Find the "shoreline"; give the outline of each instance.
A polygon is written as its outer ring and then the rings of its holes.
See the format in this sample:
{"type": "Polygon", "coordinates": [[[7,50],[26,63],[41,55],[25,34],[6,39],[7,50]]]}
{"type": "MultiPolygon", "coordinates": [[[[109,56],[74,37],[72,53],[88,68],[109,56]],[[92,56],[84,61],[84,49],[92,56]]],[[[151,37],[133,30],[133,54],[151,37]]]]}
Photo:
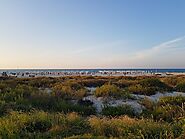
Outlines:
{"type": "Polygon", "coordinates": [[[129,76],[133,77],[138,76],[176,76],[185,75],[185,72],[155,72],[147,70],[146,71],[142,70],[120,70],[114,71],[116,70],[99,70],[95,71],[91,70],[87,71],[89,70],[74,71],[72,70],[66,71],[42,70],[37,71],[27,70],[7,71],[0,70],[0,77],[15,77],[19,78],[36,77],[57,77],[74,76],[101,76],[105,77],[116,76],[129,76]]]}

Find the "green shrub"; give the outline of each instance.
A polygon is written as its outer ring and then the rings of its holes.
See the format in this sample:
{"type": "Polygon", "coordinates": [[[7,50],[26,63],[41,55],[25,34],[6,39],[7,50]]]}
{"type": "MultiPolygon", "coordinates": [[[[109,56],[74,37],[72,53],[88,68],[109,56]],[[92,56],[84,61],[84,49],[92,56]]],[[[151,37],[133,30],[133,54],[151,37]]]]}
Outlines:
{"type": "Polygon", "coordinates": [[[129,87],[129,86],[137,84],[137,81],[135,80],[127,80],[129,79],[125,80],[127,79],[122,79],[114,83],[116,85],[120,87],[120,88],[129,87]]]}
{"type": "Polygon", "coordinates": [[[157,106],[152,112],[152,116],[153,114],[154,119],[168,121],[166,122],[171,122],[178,119],[179,118],[183,116],[185,116],[185,115],[184,111],[185,112],[184,108],[183,108],[179,106],[167,104],[168,105],[157,106]]]}
{"type": "Polygon", "coordinates": [[[149,78],[141,80],[140,84],[144,87],[153,87],[164,88],[167,86],[165,84],[158,79],[156,78],[149,78]]]}
{"type": "Polygon", "coordinates": [[[178,78],[176,77],[167,77],[162,79],[164,83],[172,87],[175,87],[176,86],[178,82],[178,78]]]}
{"type": "Polygon", "coordinates": [[[168,104],[182,106],[184,104],[185,106],[185,96],[164,96],[166,97],[161,97],[158,102],[158,105],[164,105],[168,104]]]}
{"type": "Polygon", "coordinates": [[[89,134],[83,134],[85,135],[80,135],[63,138],[66,139],[109,139],[103,136],[96,136],[89,134]]]}
{"type": "Polygon", "coordinates": [[[50,121],[46,120],[35,120],[37,121],[33,121],[26,123],[25,124],[25,130],[28,132],[33,132],[31,133],[36,132],[44,132],[48,131],[51,127],[52,125],[50,121]]]}
{"type": "Polygon", "coordinates": [[[139,103],[145,107],[145,108],[149,110],[153,110],[155,103],[148,98],[146,96],[145,98],[139,101],[139,103]]]}
{"type": "Polygon", "coordinates": [[[4,83],[0,82],[0,92],[4,92],[7,91],[8,86],[4,83]]]}
{"type": "Polygon", "coordinates": [[[160,79],[154,78],[148,78],[144,79],[140,81],[139,82],[138,84],[134,85],[128,87],[128,91],[133,93],[140,94],[148,95],[152,95],[159,91],[159,92],[170,91],[172,90],[172,88],[168,86],[164,83],[159,80],[160,79]]]}
{"type": "Polygon", "coordinates": [[[4,117],[1,117],[0,120],[0,126],[1,124],[0,131],[0,136],[3,138],[20,138],[20,136],[24,130],[25,129],[25,125],[31,120],[35,120],[38,119],[42,120],[47,119],[47,118],[49,115],[47,113],[41,112],[36,111],[36,112],[28,114],[24,113],[14,112],[12,112],[8,115],[4,117]]]}
{"type": "Polygon", "coordinates": [[[142,85],[138,84],[136,85],[135,85],[128,87],[128,91],[133,93],[136,94],[137,94],[152,95],[156,93],[156,91],[157,91],[155,87],[143,87],[142,85]]]}
{"type": "Polygon", "coordinates": [[[121,106],[117,106],[115,107],[111,106],[107,106],[102,109],[102,115],[109,116],[119,116],[123,115],[134,116],[137,114],[133,111],[135,110],[129,105],[123,105],[121,106]]]}
{"type": "Polygon", "coordinates": [[[53,95],[57,97],[59,97],[65,99],[80,99],[84,97],[86,95],[87,91],[84,87],[78,86],[78,84],[73,84],[75,83],[68,85],[58,84],[53,87],[53,91],[52,94],[53,95]]]}
{"type": "Polygon", "coordinates": [[[28,84],[28,85],[39,88],[47,88],[51,87],[52,84],[56,83],[56,79],[51,77],[36,77],[38,78],[33,78],[29,79],[28,84]]]}
{"type": "Polygon", "coordinates": [[[90,87],[99,87],[103,85],[107,82],[109,81],[102,79],[83,79],[85,80],[81,80],[80,82],[83,86],[90,87]]]}
{"type": "Polygon", "coordinates": [[[57,119],[58,121],[57,125],[53,126],[51,130],[50,131],[51,135],[53,135],[55,137],[63,137],[61,138],[67,137],[78,135],[82,135],[86,133],[86,134],[90,132],[90,126],[87,120],[83,119],[82,117],[75,113],[68,113],[70,114],[62,115],[57,115],[57,119]]]}
{"type": "Polygon", "coordinates": [[[28,98],[32,95],[35,94],[39,94],[39,90],[38,88],[34,88],[30,86],[24,85],[19,85],[19,83],[16,87],[5,92],[3,92],[0,94],[0,98],[6,101],[6,102],[17,101],[21,99],[28,98]]]}
{"type": "Polygon", "coordinates": [[[121,89],[114,85],[108,84],[106,85],[102,85],[104,86],[98,87],[95,91],[95,95],[98,97],[109,97],[107,96],[117,97],[121,96],[121,89]]]}
{"type": "Polygon", "coordinates": [[[176,90],[181,92],[185,92],[185,81],[181,81],[183,82],[178,83],[176,87],[176,90]]]}
{"type": "Polygon", "coordinates": [[[124,138],[148,138],[146,139],[155,138],[174,138],[178,136],[180,134],[175,134],[172,129],[172,127],[170,124],[162,122],[155,122],[150,120],[144,119],[140,120],[127,117],[111,118],[101,118],[93,117],[89,119],[93,134],[97,136],[113,137],[124,138]]]}
{"type": "Polygon", "coordinates": [[[184,97],[180,96],[173,96],[175,97],[169,96],[165,96],[167,97],[161,97],[158,102],[155,103],[147,99],[143,99],[140,103],[144,106],[145,106],[146,110],[144,110],[142,114],[144,117],[148,117],[153,118],[156,120],[163,120],[169,122],[173,122],[175,120],[179,119],[181,117],[185,116],[184,102],[184,97]]]}
{"type": "Polygon", "coordinates": [[[26,78],[22,79],[16,78],[0,78],[0,138],[26,138],[30,139],[35,138],[110,138],[126,138],[131,139],[150,138],[154,139],[161,138],[185,138],[185,109],[184,105],[185,99],[183,96],[169,97],[161,97],[158,102],[153,102],[146,98],[145,98],[139,102],[146,108],[141,115],[137,115],[130,106],[125,105],[116,107],[105,106],[99,115],[95,116],[96,112],[91,102],[85,101],[81,101],[84,96],[86,96],[86,90],[84,86],[99,86],[94,94],[105,98],[110,97],[110,98],[104,100],[110,100],[114,97],[119,99],[122,98],[131,98],[130,92],[149,95],[159,92],[168,91],[173,87],[177,85],[174,89],[183,90],[184,76],[173,77],[174,83],[171,78],[167,82],[165,78],[143,77],[78,77],[69,76],[71,77],[51,78],[26,78]],[[43,91],[47,87],[52,87],[53,91],[51,94],[43,91]],[[122,90],[121,87],[128,87],[122,90]],[[135,118],[129,118],[128,116],[132,117],[135,116],[135,118]]]}
{"type": "Polygon", "coordinates": [[[83,106],[78,104],[74,104],[69,101],[64,100],[59,98],[57,100],[55,97],[47,96],[43,97],[45,96],[37,96],[33,97],[30,101],[30,105],[31,103],[32,107],[40,110],[43,110],[51,112],[62,112],[66,113],[71,112],[77,112],[83,115],[94,115],[96,112],[95,108],[91,106],[87,106],[83,105],[83,106]]]}

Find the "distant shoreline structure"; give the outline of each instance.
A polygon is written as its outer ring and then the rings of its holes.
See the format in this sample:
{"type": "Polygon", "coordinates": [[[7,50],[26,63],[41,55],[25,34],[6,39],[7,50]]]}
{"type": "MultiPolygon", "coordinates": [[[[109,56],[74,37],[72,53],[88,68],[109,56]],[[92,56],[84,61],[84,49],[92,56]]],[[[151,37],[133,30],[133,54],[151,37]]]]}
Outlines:
{"type": "Polygon", "coordinates": [[[180,75],[185,75],[185,69],[0,69],[0,76],[12,76],[20,78],[33,77],[54,77],[73,76],[151,76],[156,75],[161,76],[180,75]]]}

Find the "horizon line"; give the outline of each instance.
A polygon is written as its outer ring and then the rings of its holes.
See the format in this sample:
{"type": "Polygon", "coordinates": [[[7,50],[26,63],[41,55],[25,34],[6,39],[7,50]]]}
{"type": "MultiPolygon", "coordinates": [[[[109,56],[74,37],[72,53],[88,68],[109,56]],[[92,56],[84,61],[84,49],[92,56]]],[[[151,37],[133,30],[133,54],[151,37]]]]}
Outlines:
{"type": "Polygon", "coordinates": [[[105,70],[109,70],[114,69],[114,70],[119,69],[117,70],[121,69],[125,70],[123,69],[155,69],[153,70],[157,69],[155,70],[160,69],[165,69],[163,70],[168,69],[176,69],[185,70],[185,66],[184,68],[173,68],[175,67],[169,68],[142,68],[137,67],[133,68],[0,68],[0,70],[101,70],[101,69],[105,70]]]}

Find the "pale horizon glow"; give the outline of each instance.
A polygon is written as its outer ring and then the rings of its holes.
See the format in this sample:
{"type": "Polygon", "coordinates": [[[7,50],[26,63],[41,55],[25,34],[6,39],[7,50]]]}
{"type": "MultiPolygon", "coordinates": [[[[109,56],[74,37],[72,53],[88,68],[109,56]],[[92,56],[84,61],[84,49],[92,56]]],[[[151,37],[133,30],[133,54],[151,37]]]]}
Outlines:
{"type": "Polygon", "coordinates": [[[7,0],[0,2],[0,69],[81,69],[126,68],[185,68],[185,21],[184,17],[185,9],[185,1],[179,1],[159,0],[153,1],[143,0],[139,1],[131,0],[110,0],[106,1],[94,0],[34,0],[30,1],[18,0],[7,0]]]}

